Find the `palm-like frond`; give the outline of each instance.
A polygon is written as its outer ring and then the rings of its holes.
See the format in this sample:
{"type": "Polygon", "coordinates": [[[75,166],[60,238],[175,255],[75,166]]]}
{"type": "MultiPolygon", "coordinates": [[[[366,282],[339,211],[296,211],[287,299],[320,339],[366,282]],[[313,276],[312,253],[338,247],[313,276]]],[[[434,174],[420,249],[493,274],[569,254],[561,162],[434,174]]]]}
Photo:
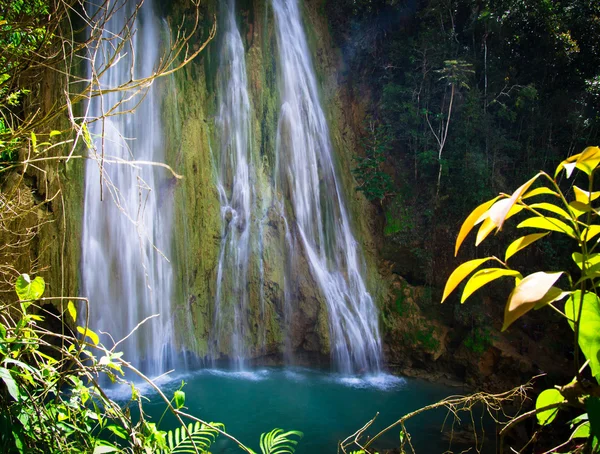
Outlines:
{"type": "Polygon", "coordinates": [[[297,445],[299,440],[292,439],[291,436],[297,436],[302,439],[303,433],[301,432],[292,430],[292,431],[285,432],[281,429],[276,428],[267,433],[263,433],[260,438],[260,447],[263,454],[293,454],[297,445]]]}
{"type": "Polygon", "coordinates": [[[210,423],[210,426],[196,422],[195,424],[189,423],[186,431],[184,427],[180,427],[173,430],[168,431],[166,436],[168,448],[159,454],[171,454],[196,453],[194,446],[202,453],[208,450],[219,434],[219,433],[214,427],[224,430],[225,428],[222,423],[210,423]]]}

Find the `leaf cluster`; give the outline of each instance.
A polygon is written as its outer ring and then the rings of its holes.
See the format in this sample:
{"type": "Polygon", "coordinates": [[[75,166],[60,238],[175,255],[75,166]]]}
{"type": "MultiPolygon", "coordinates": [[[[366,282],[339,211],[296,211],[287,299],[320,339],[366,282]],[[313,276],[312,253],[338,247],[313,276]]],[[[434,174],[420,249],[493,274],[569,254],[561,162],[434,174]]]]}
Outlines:
{"type": "Polygon", "coordinates": [[[600,385],[600,299],[597,294],[600,281],[600,252],[596,249],[600,241],[599,208],[597,204],[600,191],[594,191],[594,174],[600,163],[600,147],[588,147],[582,152],[572,156],[560,163],[552,176],[542,171],[522,185],[511,194],[502,194],[478,206],[462,224],[456,243],[455,255],[471,230],[478,226],[475,244],[479,245],[493,232],[499,232],[510,218],[522,212],[528,216],[517,225],[517,229],[533,229],[541,232],[521,236],[507,246],[503,260],[494,256],[470,260],[457,267],[449,277],[445,287],[442,302],[470,275],[464,287],[461,303],[482,287],[500,278],[512,279],[514,284],[505,306],[503,332],[531,310],[550,308],[567,321],[574,334],[574,364],[577,374],[570,385],[547,389],[538,396],[534,413],[540,425],[551,424],[559,409],[568,406],[587,407],[588,411],[571,422],[572,435],[559,448],[575,443],[575,439],[584,439],[589,452],[600,452],[600,413],[591,412],[600,394],[598,386],[586,387],[578,386],[585,380],[583,373],[587,366],[596,381],[600,385]],[[572,240],[573,248],[572,260],[577,271],[537,271],[525,276],[509,265],[509,260],[516,254],[549,235],[562,235],[572,240]],[[558,180],[563,174],[569,180],[576,170],[586,176],[588,185],[585,190],[573,184],[564,192],[558,180]],[[493,262],[501,267],[477,269],[486,262],[493,262]],[[586,360],[580,365],[580,351],[586,360]]]}
{"type": "MultiPolygon", "coordinates": [[[[79,319],[76,304],[69,299],[62,314],[54,314],[38,304],[51,298],[44,298],[45,280],[39,276],[34,279],[22,274],[15,283],[16,304],[0,305],[0,451],[8,453],[142,453],[157,452],[163,454],[207,452],[218,436],[222,435],[234,441],[243,452],[255,453],[226,432],[224,424],[204,421],[184,412],[185,394],[182,390],[184,382],[169,400],[157,386],[123,358],[121,352],[114,351],[119,342],[110,350],[100,343],[98,335],[86,326],[76,326],[81,338],[71,334],[70,327],[79,319]],[[137,387],[124,379],[127,370],[146,380],[165,401],[165,413],[172,412],[182,425],[168,432],[160,428],[162,417],[156,424],[144,412],[143,397],[137,387]],[[131,388],[129,401],[119,403],[109,397],[103,385],[103,377],[131,388]],[[63,324],[63,333],[57,333],[44,328],[44,317],[54,317],[63,324]],[[132,415],[136,412],[140,415],[136,419],[132,415]],[[192,421],[185,424],[183,417],[192,421]]],[[[302,433],[275,429],[261,436],[260,445],[262,454],[292,454],[302,433]]],[[[87,303],[86,299],[77,299],[82,303],[87,303]]]]}

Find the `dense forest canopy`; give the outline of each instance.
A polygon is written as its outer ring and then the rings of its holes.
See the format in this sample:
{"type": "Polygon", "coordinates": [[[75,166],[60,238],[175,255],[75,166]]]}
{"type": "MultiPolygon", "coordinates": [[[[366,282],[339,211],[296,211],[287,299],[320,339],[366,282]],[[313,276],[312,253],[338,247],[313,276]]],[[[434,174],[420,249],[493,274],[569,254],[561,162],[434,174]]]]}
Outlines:
{"type": "Polygon", "coordinates": [[[360,1],[327,2],[326,11],[347,67],[346,80],[356,92],[369,92],[370,127],[366,124],[365,135],[378,138],[378,146],[364,147],[373,165],[368,170],[360,157],[356,174],[360,188],[368,197],[381,201],[387,220],[386,231],[398,242],[408,235],[429,252],[420,262],[432,281],[432,250],[443,248],[443,243],[426,245],[424,229],[442,217],[451,226],[473,206],[492,194],[513,190],[517,183],[539,169],[547,168],[598,140],[600,121],[600,3],[594,1],[504,0],[360,1]],[[391,176],[394,181],[393,189],[383,174],[391,176]],[[432,208],[419,211],[418,205],[432,208]]]}

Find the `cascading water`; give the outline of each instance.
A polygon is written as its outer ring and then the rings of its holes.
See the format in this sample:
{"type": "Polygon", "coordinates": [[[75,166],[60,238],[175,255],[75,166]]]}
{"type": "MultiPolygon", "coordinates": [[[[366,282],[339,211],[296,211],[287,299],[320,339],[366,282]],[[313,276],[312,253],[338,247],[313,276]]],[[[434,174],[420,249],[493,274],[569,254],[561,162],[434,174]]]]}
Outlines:
{"type": "MultiPolygon", "coordinates": [[[[164,162],[164,155],[160,116],[160,98],[152,86],[134,113],[107,117],[103,126],[100,121],[90,124],[91,135],[104,138],[96,141],[96,154],[85,165],[85,210],[83,222],[82,259],[82,278],[83,294],[90,299],[90,324],[92,330],[107,332],[117,341],[129,334],[139,322],[154,314],[160,314],[160,318],[149,320],[118,348],[119,352],[124,349],[127,359],[140,366],[148,375],[156,375],[164,371],[174,358],[173,325],[171,317],[171,306],[173,273],[171,265],[166,258],[170,253],[172,210],[169,174],[155,166],[134,166],[124,163],[114,164],[115,160],[164,162]],[[103,145],[105,156],[104,162],[99,158],[103,145]],[[103,165],[103,179],[99,176],[103,165]],[[104,197],[101,202],[101,185],[104,197]]],[[[101,78],[102,87],[114,87],[126,82],[132,77],[144,77],[152,74],[159,57],[160,41],[160,23],[154,14],[151,2],[146,0],[133,26],[138,30],[131,38],[130,47],[121,50],[121,57],[101,78]]],[[[101,66],[106,64],[106,55],[112,55],[109,46],[114,45],[115,33],[122,29],[134,12],[135,2],[124,2],[116,7],[105,32],[109,45],[97,53],[96,61],[91,61],[91,65],[101,66]]],[[[89,109],[91,118],[102,116],[102,112],[128,98],[131,94],[116,92],[92,99],[89,109]]],[[[120,106],[119,113],[130,109],[140,100],[137,98],[120,106]]],[[[111,342],[104,338],[106,345],[110,346],[111,342]]]]}
{"type": "Polygon", "coordinates": [[[221,207],[222,223],[220,254],[217,271],[217,287],[214,314],[214,323],[211,342],[212,358],[216,359],[221,352],[227,352],[238,368],[243,368],[243,362],[247,355],[246,339],[248,334],[248,267],[249,263],[252,201],[251,175],[252,169],[250,150],[250,104],[247,89],[247,81],[244,48],[235,18],[235,0],[228,0],[226,7],[219,73],[219,114],[217,120],[217,129],[220,136],[220,153],[218,157],[218,189],[221,207]]]}
{"type": "MultiPolygon", "coordinates": [[[[280,86],[282,104],[278,128],[276,184],[284,197],[291,202],[291,210],[281,209],[290,227],[292,245],[288,246],[288,254],[297,254],[300,249],[304,250],[312,273],[327,301],[331,339],[331,349],[335,362],[342,372],[376,371],[380,368],[381,348],[378,325],[378,313],[362,277],[363,259],[356,241],[351,231],[350,224],[335,172],[328,126],[319,101],[317,84],[297,0],[272,0],[276,23],[279,54],[280,86]]],[[[281,200],[280,207],[286,206],[281,200]]]]}

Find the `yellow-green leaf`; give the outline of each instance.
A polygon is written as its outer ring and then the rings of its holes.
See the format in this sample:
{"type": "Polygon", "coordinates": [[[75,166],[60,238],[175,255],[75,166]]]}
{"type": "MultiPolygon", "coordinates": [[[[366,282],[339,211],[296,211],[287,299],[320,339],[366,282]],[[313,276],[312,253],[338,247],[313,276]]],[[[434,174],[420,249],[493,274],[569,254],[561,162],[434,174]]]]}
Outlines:
{"type": "Polygon", "coordinates": [[[564,167],[568,178],[570,178],[572,172],[575,168],[577,159],[581,156],[581,153],[569,157],[563,161],[557,166],[554,177],[556,179],[557,176],[564,167]]]}
{"type": "Polygon", "coordinates": [[[576,162],[576,167],[580,170],[589,175],[594,171],[600,162],[600,148],[596,147],[587,147],[580,155],[576,162]]]}
{"type": "MultiPolygon", "coordinates": [[[[478,232],[475,245],[477,246],[495,229],[499,227],[494,220],[489,216],[494,208],[494,207],[487,212],[488,216],[484,217],[483,222],[478,232]]],[[[505,220],[509,218],[523,210],[525,206],[519,205],[513,205],[503,219],[505,220]]],[[[501,208],[506,205],[510,203],[510,199],[503,199],[496,203],[496,205],[502,203],[501,208]]]]}
{"type": "MultiPolygon", "coordinates": [[[[544,408],[550,405],[558,404],[564,401],[564,398],[560,392],[556,389],[545,389],[536,399],[536,409],[544,408]]],[[[552,422],[555,418],[558,412],[558,407],[551,409],[542,411],[536,414],[537,420],[540,425],[546,425],[552,422]]]]}
{"type": "Polygon", "coordinates": [[[493,199],[482,204],[475,209],[467,218],[463,223],[460,230],[456,241],[455,250],[455,256],[456,256],[461,245],[464,240],[468,234],[476,224],[478,220],[494,203],[499,197],[493,199]]]}
{"type": "Polygon", "coordinates": [[[548,291],[544,297],[535,304],[534,309],[538,310],[547,305],[553,302],[559,301],[572,293],[572,292],[563,291],[562,289],[553,286],[548,291]]]}
{"type": "Polygon", "coordinates": [[[457,267],[452,273],[448,279],[445,286],[443,296],[441,302],[443,303],[444,301],[455,288],[472,272],[485,262],[492,259],[490,256],[485,258],[472,260],[464,263],[457,267]]]}
{"type": "MultiPolygon", "coordinates": [[[[589,268],[600,263],[600,253],[596,253],[589,256],[588,257],[586,263],[586,268],[589,268]]],[[[584,256],[580,253],[576,252],[572,254],[572,258],[579,268],[582,269],[583,257],[584,256]]]]}
{"type": "Polygon", "coordinates": [[[575,195],[576,201],[584,204],[588,204],[593,201],[600,197],[600,191],[589,192],[582,189],[576,186],[573,186],[573,190],[575,195]]]}
{"type": "Polygon", "coordinates": [[[544,203],[540,203],[532,204],[531,203],[530,208],[548,211],[558,215],[568,220],[572,219],[570,215],[566,211],[559,207],[551,203],[542,202],[544,203]]]}
{"type": "Polygon", "coordinates": [[[522,276],[518,271],[500,268],[488,268],[476,272],[467,282],[461,298],[461,304],[474,292],[485,285],[501,277],[510,276],[522,276]]]}
{"type": "Polygon", "coordinates": [[[73,322],[76,322],[77,316],[77,312],[73,302],[72,301],[68,301],[68,303],[67,308],[73,322]]]}
{"type": "Polygon", "coordinates": [[[97,346],[99,343],[99,338],[97,334],[93,331],[88,328],[89,329],[86,329],[78,325],[77,330],[77,331],[85,337],[89,337],[93,344],[97,346]]]}
{"type": "Polygon", "coordinates": [[[600,234],[600,225],[591,225],[583,231],[582,237],[584,241],[588,241],[590,240],[599,234],[600,234]]]}
{"type": "Polygon", "coordinates": [[[528,192],[522,196],[522,199],[526,199],[532,197],[534,197],[540,195],[552,195],[559,198],[559,194],[549,188],[545,187],[540,187],[532,190],[528,192]]]}
{"type": "Polygon", "coordinates": [[[514,241],[507,247],[505,255],[505,261],[521,250],[538,240],[549,234],[548,231],[547,233],[531,234],[521,237],[514,241]]]}
{"type": "Polygon", "coordinates": [[[485,218],[478,231],[475,244],[477,247],[496,227],[496,226],[490,218],[485,218]]]}
{"type": "Polygon", "coordinates": [[[522,185],[515,191],[513,193],[509,199],[505,199],[498,202],[489,210],[489,217],[496,226],[501,230],[504,222],[509,216],[508,216],[514,206],[522,196],[537,179],[542,174],[538,174],[522,185]]]}
{"type": "Polygon", "coordinates": [[[584,203],[577,201],[573,201],[569,203],[569,206],[570,210],[576,218],[578,218],[582,215],[593,210],[593,209],[590,204],[584,203]]]}
{"type": "Polygon", "coordinates": [[[502,329],[504,331],[515,321],[523,315],[535,307],[536,303],[543,299],[559,278],[564,272],[558,272],[551,273],[541,272],[537,272],[526,277],[514,288],[509,297],[505,308],[504,323],[502,329]]]}
{"type": "Polygon", "coordinates": [[[565,304],[565,310],[570,326],[574,329],[574,320],[581,314],[579,329],[579,345],[589,363],[592,375],[600,382],[600,358],[598,354],[600,350],[600,298],[595,294],[591,292],[584,293],[582,299],[580,290],[573,292],[571,297],[565,304]],[[581,301],[583,304],[580,309],[581,301]]]}
{"type": "Polygon", "coordinates": [[[37,139],[35,134],[32,130],[31,135],[32,148],[34,152],[37,152],[37,139]]]}
{"type": "Polygon", "coordinates": [[[571,439],[580,438],[588,438],[590,435],[590,423],[589,421],[585,421],[576,428],[571,436],[571,439]]]}
{"type": "Polygon", "coordinates": [[[564,233],[570,236],[575,239],[577,239],[574,229],[562,221],[556,218],[548,217],[532,217],[521,222],[516,228],[525,228],[527,227],[559,232],[564,233]]]}

